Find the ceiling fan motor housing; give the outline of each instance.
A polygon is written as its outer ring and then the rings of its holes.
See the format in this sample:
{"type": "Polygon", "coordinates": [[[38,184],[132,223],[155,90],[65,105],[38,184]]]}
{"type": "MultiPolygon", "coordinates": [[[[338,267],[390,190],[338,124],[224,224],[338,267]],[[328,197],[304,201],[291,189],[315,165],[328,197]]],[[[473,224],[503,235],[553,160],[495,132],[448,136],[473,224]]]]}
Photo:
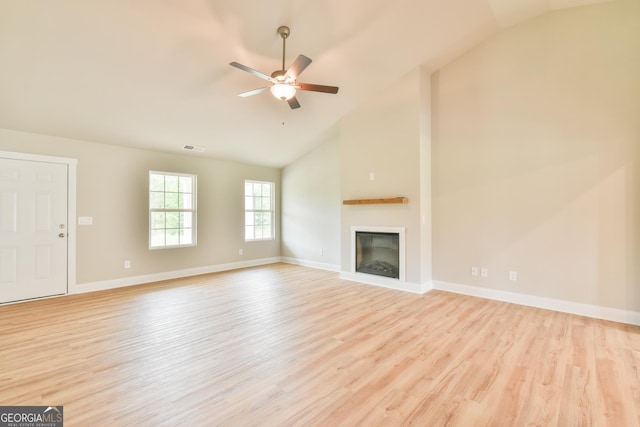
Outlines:
{"type": "Polygon", "coordinates": [[[280,81],[284,81],[285,79],[286,70],[277,70],[273,72],[272,71],[271,77],[276,79],[280,81]]]}

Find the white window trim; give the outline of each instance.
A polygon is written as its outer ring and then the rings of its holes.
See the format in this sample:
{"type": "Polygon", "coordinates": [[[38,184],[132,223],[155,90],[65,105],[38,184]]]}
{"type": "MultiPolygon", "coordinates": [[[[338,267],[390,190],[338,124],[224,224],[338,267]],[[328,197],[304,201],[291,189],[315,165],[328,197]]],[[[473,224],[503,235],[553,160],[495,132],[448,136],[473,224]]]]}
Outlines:
{"type": "Polygon", "coordinates": [[[243,186],[243,204],[244,208],[243,211],[244,215],[243,228],[244,242],[251,242],[270,241],[275,240],[276,227],[275,224],[275,182],[246,179],[243,186]],[[267,238],[259,238],[247,239],[246,236],[246,212],[271,212],[271,237],[267,238]],[[245,190],[247,182],[248,183],[265,184],[269,184],[271,189],[271,203],[270,210],[259,210],[255,209],[249,210],[246,209],[246,194],[245,190]]]}
{"type": "Polygon", "coordinates": [[[197,175],[193,174],[170,172],[153,170],[149,170],[148,183],[149,187],[147,193],[148,197],[150,198],[151,189],[150,186],[150,178],[152,174],[156,174],[168,176],[187,177],[192,178],[193,186],[192,190],[193,200],[193,204],[192,209],[152,209],[150,200],[148,202],[149,213],[148,218],[148,246],[149,250],[158,250],[191,247],[197,246],[197,175]],[[153,246],[151,245],[152,235],[152,212],[192,212],[192,243],[188,244],[153,246]]]}

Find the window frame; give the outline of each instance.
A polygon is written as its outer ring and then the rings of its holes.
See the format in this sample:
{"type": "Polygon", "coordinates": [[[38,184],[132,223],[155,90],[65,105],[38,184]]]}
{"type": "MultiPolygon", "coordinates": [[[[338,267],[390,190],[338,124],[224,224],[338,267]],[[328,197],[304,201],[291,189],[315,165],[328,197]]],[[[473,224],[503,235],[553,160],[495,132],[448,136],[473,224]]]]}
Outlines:
{"type": "MultiPolygon", "coordinates": [[[[149,210],[148,237],[149,237],[148,246],[149,250],[171,249],[197,246],[197,175],[193,174],[172,172],[149,170],[148,181],[148,206],[149,210]],[[152,191],[152,175],[161,175],[165,177],[166,184],[166,177],[182,177],[190,177],[192,184],[190,193],[180,191],[179,183],[177,194],[180,200],[180,194],[191,194],[191,208],[152,208],[152,192],[158,193],[160,191],[152,191]],[[166,222],[165,225],[165,245],[152,245],[153,239],[153,235],[154,227],[153,214],[158,212],[171,213],[191,213],[191,243],[166,244],[166,222]]],[[[176,193],[172,191],[167,191],[166,187],[161,191],[165,196],[165,202],[167,193],[176,193]]],[[[178,227],[179,231],[189,229],[186,227],[178,227]]]]}
{"type": "Polygon", "coordinates": [[[275,216],[276,212],[275,193],[275,182],[257,180],[245,179],[243,188],[244,220],[243,231],[245,243],[246,242],[271,241],[276,240],[276,231],[275,216]],[[247,196],[247,184],[258,184],[262,185],[267,184],[270,186],[270,209],[247,209],[247,197],[253,197],[255,203],[256,195],[247,196]],[[255,237],[255,213],[269,213],[271,217],[270,226],[270,237],[255,237]],[[247,238],[247,229],[250,225],[247,224],[247,214],[250,213],[254,214],[254,229],[253,238],[247,238]]]}

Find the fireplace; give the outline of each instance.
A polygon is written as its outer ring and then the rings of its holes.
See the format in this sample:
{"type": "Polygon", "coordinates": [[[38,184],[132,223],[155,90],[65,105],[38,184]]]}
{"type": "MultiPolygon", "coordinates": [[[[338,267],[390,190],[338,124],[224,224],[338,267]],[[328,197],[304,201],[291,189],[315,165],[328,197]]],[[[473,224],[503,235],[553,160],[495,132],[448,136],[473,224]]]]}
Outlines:
{"type": "Polygon", "coordinates": [[[356,264],[355,268],[356,272],[371,274],[399,279],[399,235],[395,233],[370,232],[358,231],[356,234],[356,264]]]}
{"type": "Polygon", "coordinates": [[[354,226],[351,233],[352,249],[351,264],[353,273],[362,273],[379,277],[404,281],[405,274],[404,269],[405,260],[404,249],[405,229],[393,227],[376,227],[354,226]]]}

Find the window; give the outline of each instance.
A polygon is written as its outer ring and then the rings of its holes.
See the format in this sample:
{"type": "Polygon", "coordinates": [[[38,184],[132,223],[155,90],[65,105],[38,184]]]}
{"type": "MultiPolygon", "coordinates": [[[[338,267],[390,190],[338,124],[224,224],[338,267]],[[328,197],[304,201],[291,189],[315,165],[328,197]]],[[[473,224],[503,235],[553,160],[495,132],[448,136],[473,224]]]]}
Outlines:
{"type": "Polygon", "coordinates": [[[196,245],[196,176],[194,175],[149,171],[149,249],[156,249],[173,247],[192,246],[196,245]]]}
{"type": "Polygon", "coordinates": [[[264,240],[270,240],[274,239],[274,183],[254,181],[245,181],[245,241],[264,240]]]}

